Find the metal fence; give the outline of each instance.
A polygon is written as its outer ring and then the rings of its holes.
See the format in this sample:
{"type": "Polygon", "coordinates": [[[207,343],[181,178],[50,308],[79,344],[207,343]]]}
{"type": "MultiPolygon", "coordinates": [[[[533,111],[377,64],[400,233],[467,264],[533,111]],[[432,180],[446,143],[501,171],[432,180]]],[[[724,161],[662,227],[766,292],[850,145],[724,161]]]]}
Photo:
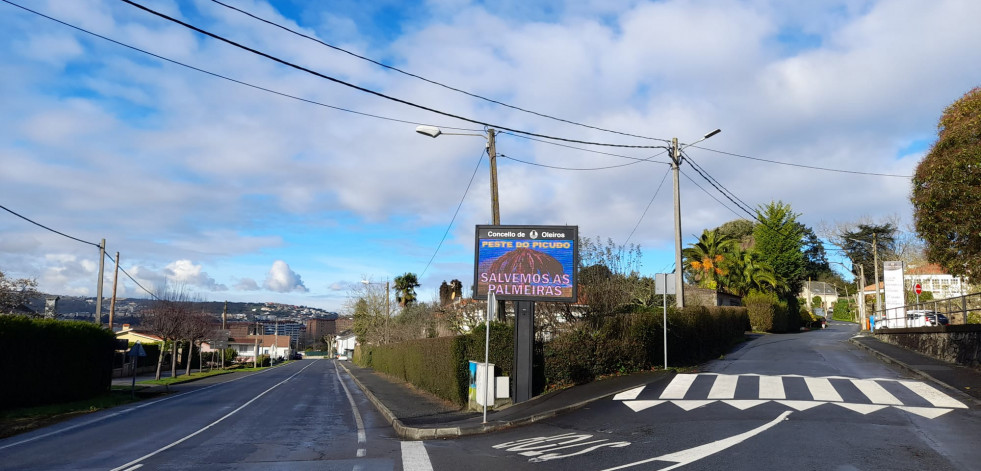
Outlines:
{"type": "Polygon", "coordinates": [[[885,310],[875,311],[876,327],[900,328],[913,327],[922,327],[924,323],[919,319],[925,311],[932,311],[945,315],[951,325],[967,324],[971,318],[981,318],[981,292],[962,296],[938,300],[925,301],[901,307],[885,310]]]}

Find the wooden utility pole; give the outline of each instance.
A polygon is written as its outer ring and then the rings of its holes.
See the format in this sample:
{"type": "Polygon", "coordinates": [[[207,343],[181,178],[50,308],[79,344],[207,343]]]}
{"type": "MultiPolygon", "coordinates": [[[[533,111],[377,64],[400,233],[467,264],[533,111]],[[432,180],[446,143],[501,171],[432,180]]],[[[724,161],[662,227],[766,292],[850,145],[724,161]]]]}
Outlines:
{"type": "Polygon", "coordinates": [[[112,295],[110,307],[108,326],[110,331],[114,330],[113,329],[115,306],[117,295],[118,276],[120,259],[120,255],[118,251],[116,252],[115,265],[114,278],[112,295]]]}
{"type": "Polygon", "coordinates": [[[94,322],[101,325],[102,302],[103,292],[104,262],[105,254],[106,240],[102,238],[99,247],[100,251],[99,256],[99,264],[96,299],[95,317],[94,322]]]}

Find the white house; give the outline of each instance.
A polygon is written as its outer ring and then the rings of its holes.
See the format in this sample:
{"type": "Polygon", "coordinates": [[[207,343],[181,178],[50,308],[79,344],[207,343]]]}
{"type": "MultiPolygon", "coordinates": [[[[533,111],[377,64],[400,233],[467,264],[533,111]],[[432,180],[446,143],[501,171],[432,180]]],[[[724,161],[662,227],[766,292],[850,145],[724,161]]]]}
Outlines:
{"type": "Polygon", "coordinates": [[[338,355],[345,355],[351,357],[357,344],[356,335],[351,331],[345,331],[338,334],[335,338],[335,350],[338,355]]]}
{"type": "Polygon", "coordinates": [[[236,350],[238,359],[245,359],[251,361],[255,356],[257,351],[259,355],[268,355],[272,358],[282,358],[287,359],[291,358],[293,352],[291,346],[290,337],[287,335],[250,335],[247,336],[228,339],[228,347],[236,350]]]}
{"type": "Polygon", "coordinates": [[[945,272],[939,265],[933,264],[928,264],[920,266],[910,266],[904,275],[905,291],[913,291],[914,286],[919,282],[924,292],[931,292],[934,299],[943,299],[957,297],[968,294],[966,285],[961,278],[957,278],[945,272]]]}

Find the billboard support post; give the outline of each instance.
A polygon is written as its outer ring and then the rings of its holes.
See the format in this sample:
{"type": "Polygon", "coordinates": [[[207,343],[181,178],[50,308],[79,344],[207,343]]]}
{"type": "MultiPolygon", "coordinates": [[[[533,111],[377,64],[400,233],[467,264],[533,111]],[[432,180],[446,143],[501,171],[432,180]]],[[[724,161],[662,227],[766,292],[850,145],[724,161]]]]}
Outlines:
{"type": "Polygon", "coordinates": [[[516,301],[516,314],[514,336],[514,382],[515,388],[513,396],[513,403],[519,403],[531,399],[532,395],[533,352],[534,330],[534,313],[535,303],[531,301],[516,301]]]}

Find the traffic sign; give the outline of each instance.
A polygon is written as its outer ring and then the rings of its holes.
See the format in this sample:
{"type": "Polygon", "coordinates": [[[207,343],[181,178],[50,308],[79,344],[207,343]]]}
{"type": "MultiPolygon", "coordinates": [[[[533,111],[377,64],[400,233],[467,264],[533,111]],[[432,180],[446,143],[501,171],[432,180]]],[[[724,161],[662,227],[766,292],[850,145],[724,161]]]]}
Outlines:
{"type": "Polygon", "coordinates": [[[919,296],[922,292],[922,287],[920,283],[916,283],[914,289],[915,293],[919,296]]]}
{"type": "Polygon", "coordinates": [[[130,350],[127,354],[131,357],[145,357],[146,353],[142,345],[138,341],[130,350]]]}

